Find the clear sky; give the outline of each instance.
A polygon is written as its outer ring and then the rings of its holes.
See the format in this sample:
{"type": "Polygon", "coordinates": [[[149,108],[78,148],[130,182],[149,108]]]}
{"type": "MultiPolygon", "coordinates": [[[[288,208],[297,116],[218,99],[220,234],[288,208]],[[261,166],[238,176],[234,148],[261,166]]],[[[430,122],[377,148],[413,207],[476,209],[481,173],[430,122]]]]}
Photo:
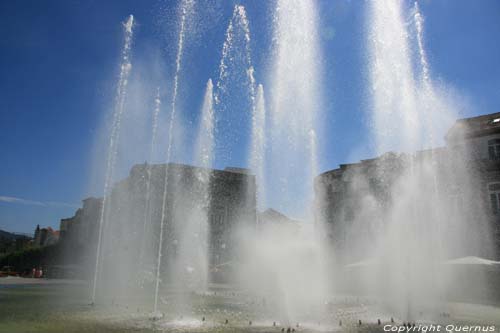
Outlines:
{"type": "MultiPolygon", "coordinates": [[[[147,160],[147,117],[142,117],[140,112],[150,112],[156,87],[160,85],[165,106],[170,102],[177,38],[177,1],[18,0],[0,2],[0,173],[0,229],[19,232],[32,232],[36,224],[58,228],[60,219],[72,215],[83,197],[102,191],[102,179],[99,175],[99,162],[104,156],[103,144],[115,91],[123,36],[121,23],[132,13],[136,18],[129,102],[130,115],[124,129],[127,134],[122,144],[135,152],[120,160],[119,176],[124,176],[131,165],[147,160]]],[[[465,117],[500,111],[500,2],[495,0],[419,1],[425,21],[425,46],[434,80],[441,83],[460,97],[460,115],[465,117]]],[[[318,27],[323,67],[321,81],[324,91],[324,136],[320,159],[320,171],[336,168],[339,164],[369,157],[373,153],[366,149],[367,134],[366,1],[317,1],[319,17],[318,27]]],[[[251,44],[257,80],[265,84],[271,51],[272,15],[273,1],[213,1],[205,0],[196,14],[191,29],[179,82],[179,105],[186,143],[194,132],[206,80],[216,77],[225,30],[235,4],[242,3],[247,9],[252,39],[251,44]]],[[[215,161],[218,168],[227,165],[244,166],[244,152],[236,151],[226,160],[215,161]]],[[[161,161],[162,152],[160,148],[155,157],[156,162],[161,161]]],[[[187,162],[180,152],[175,159],[187,162]]],[[[160,133],[159,141],[166,137],[160,133]]]]}

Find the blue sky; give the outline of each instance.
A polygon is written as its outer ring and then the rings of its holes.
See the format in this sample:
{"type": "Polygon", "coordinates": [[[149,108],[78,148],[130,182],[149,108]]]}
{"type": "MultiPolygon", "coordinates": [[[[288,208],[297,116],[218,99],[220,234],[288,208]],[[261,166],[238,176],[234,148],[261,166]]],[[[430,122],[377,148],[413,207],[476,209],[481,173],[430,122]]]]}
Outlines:
{"type": "MultiPolygon", "coordinates": [[[[133,69],[131,87],[136,87],[130,99],[136,111],[151,108],[155,87],[160,85],[165,106],[169,103],[177,42],[176,1],[136,1],[21,0],[0,2],[0,150],[2,158],[0,165],[0,229],[30,233],[38,223],[58,228],[60,218],[71,216],[84,196],[97,193],[102,179],[96,175],[96,162],[103,153],[102,143],[113,100],[118,68],[118,60],[123,38],[121,24],[130,13],[137,19],[132,55],[133,69]]],[[[500,87],[500,2],[494,0],[444,1],[420,1],[420,7],[425,19],[425,44],[434,80],[444,85],[460,97],[460,116],[470,116],[499,111],[500,87]]],[[[320,167],[321,171],[337,167],[339,163],[353,162],[360,158],[370,157],[367,123],[366,18],[366,1],[317,1],[323,74],[320,79],[324,88],[324,133],[320,167]]],[[[188,129],[196,123],[206,80],[216,77],[225,30],[234,5],[240,3],[246,6],[252,35],[251,45],[257,81],[265,83],[269,68],[273,1],[207,1],[195,20],[194,31],[187,42],[183,69],[180,74],[179,106],[184,127],[188,129]]],[[[126,140],[137,142],[134,148],[137,152],[122,160],[119,176],[124,176],[131,164],[143,162],[147,158],[141,145],[147,143],[148,137],[129,127],[130,136],[126,140]]],[[[217,166],[222,167],[226,164],[244,166],[244,153],[236,151],[226,160],[216,161],[217,166]]]]}

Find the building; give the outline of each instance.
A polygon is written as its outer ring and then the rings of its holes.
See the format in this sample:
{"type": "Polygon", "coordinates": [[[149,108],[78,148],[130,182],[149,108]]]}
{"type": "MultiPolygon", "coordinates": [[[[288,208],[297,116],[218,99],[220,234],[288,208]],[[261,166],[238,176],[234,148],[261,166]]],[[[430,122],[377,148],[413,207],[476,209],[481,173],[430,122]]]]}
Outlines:
{"type": "MultiPolygon", "coordinates": [[[[413,190],[423,195],[425,204],[418,208],[423,210],[434,205],[439,207],[440,218],[447,221],[442,223],[450,230],[450,235],[458,233],[453,228],[460,221],[466,221],[462,224],[480,223],[487,227],[475,228],[476,236],[472,236],[472,230],[460,230],[464,238],[481,237],[490,241],[495,248],[495,256],[499,258],[500,236],[500,112],[476,117],[457,120],[445,137],[445,147],[422,151],[411,154],[386,153],[379,157],[350,164],[342,164],[339,168],[322,173],[315,180],[316,221],[343,261],[352,262],[363,259],[368,256],[379,233],[383,232],[388,219],[388,212],[393,209],[403,186],[417,180],[413,190]]],[[[466,249],[476,253],[463,253],[463,255],[475,255],[492,256],[478,249],[466,249]]],[[[464,244],[462,238],[458,243],[464,244]]]]}
{"type": "Polygon", "coordinates": [[[272,233],[278,235],[297,235],[300,231],[301,227],[300,225],[300,221],[292,219],[281,213],[271,208],[270,208],[258,214],[258,230],[262,232],[272,233]]]}
{"type": "MultiPolygon", "coordinates": [[[[160,234],[163,238],[164,261],[173,263],[176,258],[200,250],[208,252],[208,263],[210,267],[216,267],[231,261],[238,257],[237,248],[238,240],[235,236],[235,230],[243,228],[254,229],[256,224],[255,177],[249,173],[247,169],[229,168],[222,170],[215,170],[174,163],[151,165],[147,163],[133,166],[128,176],[114,185],[106,199],[102,230],[102,253],[106,253],[107,263],[113,261],[113,274],[118,274],[122,266],[124,275],[132,269],[139,269],[138,262],[145,263],[151,272],[155,268],[160,234]],[[204,244],[201,235],[206,232],[206,244],[204,244]],[[207,220],[208,226],[202,225],[201,220],[207,220]]],[[[77,210],[74,217],[61,220],[61,240],[69,246],[86,247],[85,260],[91,263],[95,260],[103,198],[88,198],[83,201],[83,207],[77,210]]]]}
{"type": "Polygon", "coordinates": [[[35,229],[33,245],[38,247],[42,247],[50,245],[53,245],[57,243],[59,239],[59,231],[54,230],[50,227],[45,228],[41,228],[38,224],[36,229],[35,229]]]}
{"type": "Polygon", "coordinates": [[[94,240],[97,240],[98,225],[102,203],[102,198],[89,197],[82,201],[82,208],[78,209],[73,217],[60,219],[60,240],[64,243],[70,243],[74,247],[85,247],[86,244],[95,244],[94,240]]]}

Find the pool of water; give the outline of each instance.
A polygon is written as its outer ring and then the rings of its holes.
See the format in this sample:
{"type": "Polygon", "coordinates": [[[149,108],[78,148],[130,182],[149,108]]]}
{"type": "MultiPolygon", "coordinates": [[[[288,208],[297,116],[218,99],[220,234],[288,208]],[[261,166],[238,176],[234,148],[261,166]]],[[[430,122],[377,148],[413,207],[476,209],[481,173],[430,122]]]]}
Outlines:
{"type": "MultiPolygon", "coordinates": [[[[327,301],[321,309],[312,309],[322,313],[303,317],[293,321],[281,319],[273,309],[273,301],[253,298],[237,290],[219,288],[209,292],[188,294],[190,306],[176,304],[174,294],[162,297],[160,312],[153,315],[149,306],[131,301],[117,300],[107,303],[90,305],[87,298],[88,288],[85,284],[63,281],[19,281],[23,283],[7,283],[0,280],[0,332],[173,332],[356,332],[382,332],[384,325],[391,324],[391,315],[383,311],[377,301],[372,299],[348,296],[338,296],[327,301]]],[[[449,316],[436,319],[441,323],[466,323],[491,324],[500,327],[500,309],[496,307],[454,303],[448,306],[449,316]]],[[[393,317],[395,325],[403,323],[397,318],[393,317]]],[[[430,323],[423,318],[416,323],[430,323]]]]}

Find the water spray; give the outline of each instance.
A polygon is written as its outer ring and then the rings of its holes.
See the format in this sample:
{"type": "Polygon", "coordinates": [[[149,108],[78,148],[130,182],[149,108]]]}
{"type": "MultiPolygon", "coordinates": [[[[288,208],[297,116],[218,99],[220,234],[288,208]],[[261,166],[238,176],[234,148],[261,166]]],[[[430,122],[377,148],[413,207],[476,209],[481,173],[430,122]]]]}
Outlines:
{"type": "Polygon", "coordinates": [[[116,94],[112,128],[108,148],[108,155],[106,169],[103,198],[99,220],[99,226],[96,255],[91,301],[93,305],[95,303],[96,293],[101,257],[102,238],[103,230],[106,220],[106,212],[110,187],[111,183],[113,179],[120,135],[122,116],[124,112],[127,88],[130,72],[132,67],[130,58],[133,36],[134,17],[131,14],[128,19],[124,24],[124,42],[121,54],[121,59],[120,72],[116,94]]]}

